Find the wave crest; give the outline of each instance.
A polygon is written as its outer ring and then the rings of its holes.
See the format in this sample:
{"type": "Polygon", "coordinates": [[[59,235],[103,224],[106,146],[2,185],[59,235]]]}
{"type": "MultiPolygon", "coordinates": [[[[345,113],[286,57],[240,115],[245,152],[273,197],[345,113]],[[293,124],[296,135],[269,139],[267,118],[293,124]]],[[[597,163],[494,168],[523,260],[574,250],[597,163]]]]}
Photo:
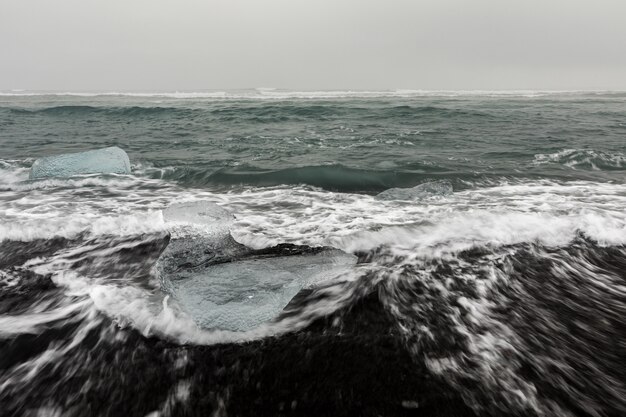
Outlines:
{"type": "Polygon", "coordinates": [[[613,153],[601,151],[584,149],[566,149],[552,154],[539,154],[535,155],[535,164],[561,164],[573,169],[610,170],[622,170],[626,169],[626,155],[619,152],[613,152],[613,153]]]}

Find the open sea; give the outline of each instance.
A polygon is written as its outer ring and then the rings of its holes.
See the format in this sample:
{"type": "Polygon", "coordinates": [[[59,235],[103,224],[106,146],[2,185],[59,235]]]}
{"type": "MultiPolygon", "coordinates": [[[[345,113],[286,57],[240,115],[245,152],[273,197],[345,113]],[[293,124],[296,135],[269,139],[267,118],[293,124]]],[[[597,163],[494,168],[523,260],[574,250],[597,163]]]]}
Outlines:
{"type": "Polygon", "coordinates": [[[0,93],[0,416],[497,416],[626,416],[626,92],[296,92],[260,89],[225,92],[145,94],[0,93]],[[121,147],[130,157],[132,173],[29,180],[30,165],[39,157],[111,147],[121,147]]]}

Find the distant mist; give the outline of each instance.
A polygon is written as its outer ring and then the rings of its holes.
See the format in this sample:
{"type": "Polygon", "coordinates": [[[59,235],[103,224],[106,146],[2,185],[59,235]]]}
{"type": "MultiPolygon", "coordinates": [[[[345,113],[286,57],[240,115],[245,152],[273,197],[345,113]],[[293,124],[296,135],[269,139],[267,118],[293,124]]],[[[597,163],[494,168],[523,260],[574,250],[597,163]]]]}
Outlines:
{"type": "Polygon", "coordinates": [[[187,91],[265,87],[305,90],[355,89],[362,90],[401,89],[492,90],[503,89],[568,90],[575,89],[626,90],[626,3],[622,0],[564,0],[515,2],[498,0],[398,0],[384,1],[362,0],[132,0],[87,1],[83,0],[2,0],[0,7],[0,90],[123,91],[187,91]]]}

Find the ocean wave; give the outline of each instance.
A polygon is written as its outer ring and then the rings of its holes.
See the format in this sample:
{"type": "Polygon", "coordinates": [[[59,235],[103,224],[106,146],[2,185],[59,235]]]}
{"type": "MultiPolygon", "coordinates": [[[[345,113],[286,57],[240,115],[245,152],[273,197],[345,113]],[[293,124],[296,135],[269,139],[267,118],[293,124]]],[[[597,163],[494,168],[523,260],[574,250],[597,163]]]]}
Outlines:
{"type": "Polygon", "coordinates": [[[170,116],[177,115],[191,117],[195,111],[194,109],[179,107],[149,106],[113,106],[103,105],[99,106],[85,105],[63,105],[59,106],[38,108],[26,108],[4,107],[13,114],[22,115],[31,115],[66,116],[83,116],[95,114],[99,114],[124,117],[161,116],[167,115],[170,116]]]}
{"type": "MultiPolygon", "coordinates": [[[[387,227],[426,224],[457,224],[458,235],[448,235],[443,229],[431,233],[458,242],[477,240],[489,242],[489,235],[499,242],[498,233],[509,230],[512,235],[526,236],[524,230],[549,231],[562,224],[567,230],[553,231],[556,236],[571,236],[580,230],[597,241],[619,243],[624,230],[622,208],[626,201],[626,190],[622,184],[600,183],[584,181],[566,182],[513,179],[465,181],[459,186],[446,180],[436,180],[437,174],[409,174],[405,177],[392,172],[350,170],[340,166],[324,166],[265,173],[248,173],[246,168],[226,176],[219,184],[254,183],[243,187],[227,188],[222,193],[205,189],[183,188],[166,180],[145,178],[144,174],[172,178],[189,174],[142,167],[148,171],[140,176],[92,176],[36,182],[20,181],[8,185],[4,190],[9,198],[0,211],[0,226],[3,236],[17,241],[58,236],[71,237],[83,233],[96,234],[145,233],[162,228],[160,210],[174,202],[209,200],[232,210],[238,218],[233,230],[252,247],[283,242],[310,245],[337,245],[333,240],[352,234],[381,230],[387,227]],[[419,199],[396,198],[386,201],[375,196],[375,192],[389,189],[389,185],[411,185],[419,184],[419,199]],[[307,180],[318,186],[281,184],[285,182],[301,184],[307,180]],[[30,193],[32,198],[23,196],[24,191],[30,193]],[[361,195],[364,188],[372,191],[361,195]]],[[[393,191],[402,195],[413,192],[408,188],[393,191]]],[[[207,183],[215,180],[204,178],[204,171],[198,181],[207,183]]]]}
{"type": "Polygon", "coordinates": [[[626,155],[620,152],[607,152],[595,150],[583,149],[565,149],[559,152],[548,154],[536,154],[534,163],[538,165],[545,164],[559,164],[574,169],[609,170],[622,170],[626,169],[626,155]]]}
{"type": "MultiPolygon", "coordinates": [[[[317,322],[323,332],[334,331],[345,341],[343,318],[366,295],[372,295],[381,308],[376,320],[391,317],[387,331],[418,372],[453,387],[476,412],[567,416],[573,414],[610,415],[626,409],[619,374],[619,342],[623,339],[624,289],[624,248],[626,243],[625,184],[542,180],[494,184],[460,190],[423,202],[398,199],[387,201],[369,195],[333,192],[303,187],[247,188],[220,194],[164,187],[145,195],[136,189],[120,190],[116,202],[64,190],[33,190],[44,194],[31,202],[27,196],[5,207],[2,227],[14,227],[11,242],[0,242],[0,297],[12,297],[20,306],[0,319],[0,339],[13,341],[10,347],[27,345],[31,336],[50,342],[33,345],[19,362],[0,373],[1,395],[14,397],[13,406],[20,407],[52,379],[56,390],[73,378],[85,377],[85,370],[101,366],[96,353],[132,349],[149,343],[166,356],[184,349],[185,354],[226,343],[234,350],[251,342],[298,332],[317,322]],[[161,211],[146,209],[175,201],[196,201],[205,196],[231,211],[223,225],[237,241],[255,249],[289,243],[312,246],[333,246],[356,255],[360,262],[317,288],[297,294],[278,317],[243,332],[203,329],[166,291],[154,267],[169,242],[161,211]],[[53,239],[71,220],[80,222],[68,240],[53,239]],[[60,202],[74,195],[72,210],[61,210],[60,202]],[[591,376],[597,384],[581,390],[580,382],[591,376]],[[49,376],[60,369],[60,378],[49,376]]],[[[192,239],[188,247],[213,261],[213,254],[196,234],[177,229],[173,236],[192,239]]],[[[195,219],[177,205],[168,218],[177,222],[195,219]]],[[[182,266],[186,260],[184,250],[172,265],[182,266]]],[[[235,267],[240,258],[232,258],[226,268],[235,267]]],[[[94,389],[80,380],[82,389],[94,389]]],[[[189,362],[177,357],[183,368],[189,362]]]]}
{"type": "Polygon", "coordinates": [[[567,244],[581,232],[604,244],[624,244],[626,233],[626,220],[622,208],[626,201],[625,185],[584,182],[561,183],[548,181],[520,181],[460,190],[440,198],[428,199],[426,203],[410,201],[381,201],[370,195],[337,193],[301,188],[278,187],[273,189],[253,189],[238,193],[229,193],[223,203],[236,213],[238,219],[232,231],[237,240],[249,246],[257,247],[285,242],[308,245],[330,245],[349,252],[371,249],[397,241],[394,247],[402,253],[408,251],[417,254],[423,249],[426,255],[430,249],[441,252],[465,249],[474,245],[499,245],[538,240],[551,245],[567,244]]]}
{"type": "Polygon", "coordinates": [[[51,212],[44,216],[30,216],[26,219],[17,217],[10,218],[4,217],[0,223],[0,242],[5,241],[31,241],[39,239],[49,239],[59,237],[70,239],[86,234],[91,235],[110,235],[115,236],[136,235],[159,232],[163,230],[163,223],[160,211],[147,211],[143,213],[137,213],[115,216],[99,216],[89,213],[77,213],[64,215],[58,212],[51,212]]]}
{"type": "Polygon", "coordinates": [[[526,242],[535,242],[547,247],[562,247],[568,245],[581,235],[592,240],[600,246],[617,246],[626,244],[626,220],[591,213],[579,216],[520,213],[499,213],[475,211],[471,213],[453,215],[435,222],[424,220],[424,224],[401,226],[390,226],[377,231],[360,232],[344,237],[331,240],[335,245],[349,252],[368,252],[380,247],[390,248],[389,257],[405,256],[411,259],[422,257],[431,258],[442,257],[475,248],[487,247],[488,248],[519,244],[526,242]]]}
{"type": "MultiPolygon", "coordinates": [[[[333,286],[321,291],[331,291],[317,303],[313,303],[299,313],[245,332],[238,332],[202,329],[164,293],[155,293],[154,282],[146,287],[133,285],[132,282],[150,282],[138,277],[148,273],[159,251],[151,262],[144,260],[137,266],[133,252],[153,253],[151,248],[163,248],[162,237],[165,230],[162,225],[152,230],[126,230],[131,233],[111,233],[110,227],[97,237],[84,236],[66,248],[55,251],[51,256],[34,258],[21,266],[41,276],[52,276],[55,283],[66,288],[72,296],[87,296],[93,300],[93,308],[108,315],[121,325],[135,328],[145,335],[155,335],[184,343],[208,344],[257,339],[301,328],[320,314],[327,314],[342,306],[353,296],[333,286]]],[[[530,214],[497,214],[484,212],[460,215],[456,218],[444,218],[419,225],[411,224],[384,228],[379,231],[361,232],[330,241],[336,246],[352,253],[365,254],[368,263],[342,276],[341,281],[350,281],[382,267],[380,278],[385,278],[386,265],[393,265],[393,270],[400,271],[428,260],[439,259],[453,260],[465,252],[481,247],[489,253],[512,246],[530,243],[549,248],[568,247],[578,239],[578,230],[596,239],[601,238],[606,247],[624,244],[626,225],[598,216],[591,215],[575,218],[530,214]]],[[[56,311],[71,313],[76,310],[69,306],[58,310],[53,306],[40,314],[23,313],[32,321],[29,332],[37,332],[39,327],[57,317],[56,311]]],[[[237,213],[238,219],[244,218],[244,224],[253,219],[245,213],[237,213]]],[[[342,222],[341,218],[334,216],[326,217],[332,222],[342,222]]],[[[234,236],[247,244],[240,231],[234,236]]],[[[145,224],[156,223],[154,219],[146,219],[145,224]]],[[[378,222],[384,219],[382,211],[378,215],[378,222]]],[[[114,224],[113,230],[121,225],[114,224]]]]}
{"type": "Polygon", "coordinates": [[[190,167],[153,168],[145,170],[145,174],[151,178],[156,178],[177,181],[184,184],[197,186],[210,184],[229,187],[241,185],[259,187],[268,187],[284,185],[307,185],[332,191],[345,192],[368,192],[373,193],[396,187],[411,187],[433,179],[445,179],[452,176],[446,174],[444,168],[428,164],[412,164],[412,172],[406,171],[374,170],[353,168],[338,164],[332,165],[306,166],[273,170],[264,170],[254,166],[246,165],[217,169],[196,168],[190,167]]]}
{"type": "Polygon", "coordinates": [[[333,99],[356,98],[379,98],[396,97],[400,98],[425,97],[510,97],[537,98],[555,96],[625,96],[625,92],[616,91],[590,90],[413,90],[405,89],[374,91],[349,90],[309,91],[295,91],[271,89],[254,89],[252,90],[214,91],[184,92],[62,92],[10,91],[0,92],[0,97],[22,97],[50,96],[57,97],[119,97],[186,99],[229,99],[233,100],[250,99],[284,100],[293,99],[333,99]]]}
{"type": "Polygon", "coordinates": [[[14,177],[12,181],[8,181],[4,184],[0,181],[0,190],[5,191],[20,191],[66,189],[78,189],[82,187],[104,187],[113,189],[115,187],[125,188],[138,186],[140,184],[145,185],[149,185],[149,180],[135,177],[131,175],[113,174],[102,175],[98,174],[79,175],[67,178],[54,178],[39,180],[28,180],[29,168],[18,169],[13,171],[14,177]]]}
{"type": "Polygon", "coordinates": [[[502,413],[566,416],[577,414],[609,415],[611,409],[626,410],[624,395],[626,388],[615,370],[619,355],[614,340],[625,329],[619,318],[624,312],[626,293],[623,283],[623,247],[599,247],[584,239],[575,239],[565,247],[547,248],[539,244],[524,244],[464,252],[444,260],[414,258],[398,271],[397,264],[388,259],[389,272],[381,282],[382,301],[398,321],[398,328],[404,336],[407,347],[416,360],[423,360],[430,371],[449,382],[462,393],[466,401],[475,411],[498,415],[502,413]],[[579,383],[589,378],[597,382],[591,387],[579,383]]]}
{"type": "Polygon", "coordinates": [[[387,120],[391,118],[402,120],[409,118],[430,118],[435,120],[439,117],[449,118],[453,117],[466,118],[486,117],[488,113],[481,111],[442,106],[408,104],[389,106],[367,107],[355,102],[354,105],[322,103],[318,101],[308,102],[259,102],[241,103],[235,107],[217,104],[187,103],[188,104],[172,103],[168,106],[161,102],[153,106],[120,105],[119,101],[102,102],[98,105],[58,105],[46,107],[47,103],[29,107],[0,107],[0,111],[8,112],[10,116],[29,116],[38,115],[52,117],[80,117],[95,116],[139,119],[144,118],[164,118],[210,120],[218,120],[224,122],[277,123],[301,120],[334,120],[343,116],[352,118],[358,115],[366,116],[369,120],[387,120]]]}
{"type": "Polygon", "coordinates": [[[27,180],[30,172],[30,167],[34,161],[34,159],[28,159],[26,160],[0,160],[0,190],[12,189],[13,187],[17,186],[27,180]]]}

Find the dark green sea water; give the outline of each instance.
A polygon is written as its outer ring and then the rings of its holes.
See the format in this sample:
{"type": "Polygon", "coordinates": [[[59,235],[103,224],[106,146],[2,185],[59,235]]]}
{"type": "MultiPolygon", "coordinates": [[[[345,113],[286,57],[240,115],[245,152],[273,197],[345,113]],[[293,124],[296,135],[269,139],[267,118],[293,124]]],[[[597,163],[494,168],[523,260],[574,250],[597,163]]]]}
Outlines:
{"type": "Polygon", "coordinates": [[[564,94],[437,96],[393,96],[317,98],[240,98],[236,95],[229,99],[199,98],[104,96],[91,97],[63,96],[0,96],[0,135],[4,159],[24,159],[114,145],[124,148],[142,175],[177,181],[183,184],[204,187],[255,185],[306,184],[339,191],[376,192],[391,187],[410,187],[430,179],[448,179],[463,188],[463,181],[496,180],[500,178],[622,180],[626,161],[626,95],[619,93],[564,94]]]}
{"type": "Polygon", "coordinates": [[[626,93],[455,92],[295,92],[252,90],[225,93],[119,94],[0,93],[0,415],[21,416],[278,416],[585,416],[626,416],[626,93]],[[102,174],[28,180],[31,164],[39,157],[104,148],[117,145],[128,153],[133,171],[128,175],[102,174]]]}

